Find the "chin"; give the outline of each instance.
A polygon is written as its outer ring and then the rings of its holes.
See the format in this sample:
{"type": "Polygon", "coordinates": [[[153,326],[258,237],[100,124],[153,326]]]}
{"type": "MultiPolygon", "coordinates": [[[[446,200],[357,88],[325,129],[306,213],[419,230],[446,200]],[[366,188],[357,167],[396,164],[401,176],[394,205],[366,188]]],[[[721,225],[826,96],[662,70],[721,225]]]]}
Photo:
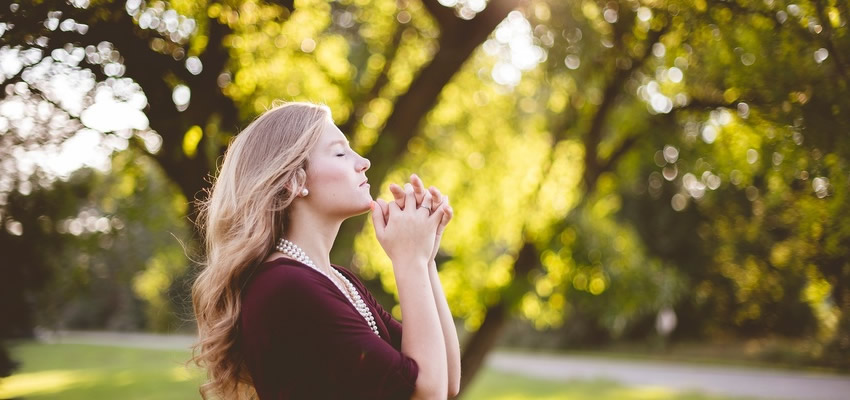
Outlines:
{"type": "Polygon", "coordinates": [[[371,196],[368,201],[367,201],[363,204],[361,209],[358,211],[357,215],[360,215],[364,213],[368,213],[371,210],[370,205],[371,200],[372,201],[371,196]]]}
{"type": "Polygon", "coordinates": [[[370,207],[371,197],[367,198],[369,199],[364,199],[352,212],[351,216],[357,216],[361,215],[370,211],[370,207]]]}

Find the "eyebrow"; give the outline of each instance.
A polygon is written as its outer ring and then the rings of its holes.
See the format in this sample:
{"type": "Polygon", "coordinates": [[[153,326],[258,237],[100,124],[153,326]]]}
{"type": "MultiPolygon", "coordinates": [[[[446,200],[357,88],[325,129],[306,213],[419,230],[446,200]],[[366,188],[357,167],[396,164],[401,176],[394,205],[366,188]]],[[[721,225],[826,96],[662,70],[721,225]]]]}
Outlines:
{"type": "Polygon", "coordinates": [[[342,139],[337,139],[339,140],[335,140],[329,144],[329,147],[334,145],[337,144],[348,145],[350,141],[342,139]]]}

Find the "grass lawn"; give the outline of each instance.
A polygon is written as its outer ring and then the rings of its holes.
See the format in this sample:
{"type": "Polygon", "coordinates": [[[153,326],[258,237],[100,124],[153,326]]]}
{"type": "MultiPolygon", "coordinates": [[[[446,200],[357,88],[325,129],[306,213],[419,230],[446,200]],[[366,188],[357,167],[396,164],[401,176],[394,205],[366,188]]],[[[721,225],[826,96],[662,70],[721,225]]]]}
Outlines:
{"type": "Polygon", "coordinates": [[[197,390],[203,375],[198,369],[188,370],[183,364],[189,355],[188,351],[165,351],[103,346],[60,344],[44,344],[28,342],[11,347],[13,358],[23,364],[11,377],[0,380],[0,399],[19,397],[30,399],[184,399],[199,398],[197,390]]]}
{"type": "MultiPolygon", "coordinates": [[[[189,355],[187,351],[152,350],[103,346],[62,344],[44,344],[28,342],[15,345],[12,349],[13,357],[23,363],[15,375],[0,381],[0,399],[23,397],[29,399],[186,399],[199,398],[197,389],[203,377],[202,371],[192,368],[187,369],[183,364],[189,355]]],[[[609,381],[581,381],[559,382],[532,379],[485,369],[465,393],[464,400],[518,400],[529,399],[574,400],[590,399],[607,400],[670,400],[674,399],[729,400],[728,397],[709,396],[693,393],[679,393],[656,387],[625,387],[609,381]]]]}

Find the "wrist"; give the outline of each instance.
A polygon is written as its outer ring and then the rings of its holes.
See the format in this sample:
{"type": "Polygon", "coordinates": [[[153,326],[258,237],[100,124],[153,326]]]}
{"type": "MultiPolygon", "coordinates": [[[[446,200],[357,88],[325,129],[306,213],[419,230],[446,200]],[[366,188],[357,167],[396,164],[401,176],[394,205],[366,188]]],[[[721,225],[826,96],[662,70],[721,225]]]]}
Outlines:
{"type": "Polygon", "coordinates": [[[422,255],[397,255],[389,257],[391,262],[394,267],[406,265],[426,266],[429,265],[429,257],[422,255]]]}

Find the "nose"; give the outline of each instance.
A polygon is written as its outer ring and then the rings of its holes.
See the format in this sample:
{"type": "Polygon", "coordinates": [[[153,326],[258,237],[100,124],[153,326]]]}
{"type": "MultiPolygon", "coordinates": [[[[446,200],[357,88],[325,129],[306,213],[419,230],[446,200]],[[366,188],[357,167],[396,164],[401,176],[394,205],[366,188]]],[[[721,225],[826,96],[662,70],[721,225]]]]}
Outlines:
{"type": "Polygon", "coordinates": [[[359,171],[364,171],[369,169],[371,165],[371,163],[367,158],[361,157],[362,161],[361,166],[359,171]]]}

